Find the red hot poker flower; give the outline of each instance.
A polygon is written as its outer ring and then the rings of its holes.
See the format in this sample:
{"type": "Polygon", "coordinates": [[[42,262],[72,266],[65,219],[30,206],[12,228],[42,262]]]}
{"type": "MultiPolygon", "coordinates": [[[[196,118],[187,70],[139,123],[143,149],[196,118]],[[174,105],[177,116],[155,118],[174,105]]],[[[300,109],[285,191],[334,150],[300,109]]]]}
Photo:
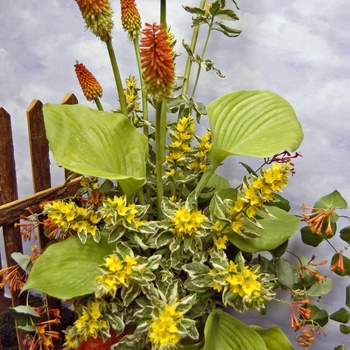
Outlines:
{"type": "Polygon", "coordinates": [[[170,37],[165,29],[163,29],[163,24],[152,24],[154,25],[146,24],[146,28],[142,32],[143,36],[141,40],[140,50],[141,60],[141,64],[143,71],[143,76],[147,93],[152,94],[156,101],[160,101],[170,96],[175,88],[175,67],[173,59],[174,53],[171,46],[171,41],[170,37]]]}
{"type": "Polygon", "coordinates": [[[111,38],[112,38],[111,32],[114,24],[112,19],[113,11],[109,0],[76,0],[86,24],[86,28],[89,28],[96,36],[100,37],[101,40],[105,42],[111,38]]]}
{"type": "Polygon", "coordinates": [[[96,79],[88,69],[81,63],[77,62],[74,66],[77,77],[80,84],[85,97],[89,101],[90,101],[98,97],[102,97],[103,92],[102,88],[96,79]]]}
{"type": "Polygon", "coordinates": [[[141,18],[136,6],[135,1],[136,0],[120,0],[121,8],[121,18],[123,29],[128,32],[128,38],[131,40],[138,38],[141,28],[141,18]]]}

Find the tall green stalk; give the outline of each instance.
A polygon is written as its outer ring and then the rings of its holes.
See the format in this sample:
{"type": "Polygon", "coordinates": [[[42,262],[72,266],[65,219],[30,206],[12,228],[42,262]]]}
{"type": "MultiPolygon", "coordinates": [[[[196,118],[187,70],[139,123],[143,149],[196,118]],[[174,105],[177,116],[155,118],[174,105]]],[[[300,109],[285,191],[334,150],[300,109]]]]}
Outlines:
{"type": "Polygon", "coordinates": [[[122,83],[120,74],[118,66],[111,39],[110,39],[106,41],[108,52],[110,59],[113,72],[115,79],[121,110],[123,115],[127,116],[127,106],[122,83]]]}
{"type": "Polygon", "coordinates": [[[160,7],[160,23],[162,23],[165,29],[167,27],[166,20],[166,0],[161,0],[160,7]]]}
{"type": "Polygon", "coordinates": [[[161,209],[161,205],[163,196],[163,187],[162,180],[164,173],[163,164],[165,160],[166,134],[166,121],[167,101],[164,99],[163,101],[158,103],[156,109],[155,139],[156,145],[156,173],[157,195],[157,209],[158,219],[162,221],[163,214],[161,209]]]}
{"type": "MultiPolygon", "coordinates": [[[[185,69],[184,78],[184,82],[182,88],[182,92],[183,94],[187,94],[190,78],[190,74],[192,66],[192,61],[190,57],[191,56],[188,56],[185,69]]],[[[193,52],[195,51],[199,33],[200,27],[199,25],[194,27],[190,46],[191,51],[193,52]]],[[[204,9],[206,2],[206,0],[201,0],[199,8],[204,9]]]]}
{"type": "MultiPolygon", "coordinates": [[[[212,27],[214,22],[214,18],[212,18],[211,21],[205,42],[202,53],[201,58],[204,59],[204,58],[209,41],[212,30],[212,27]]],[[[202,68],[201,65],[198,65],[197,72],[194,85],[191,96],[193,98],[195,94],[198,84],[201,71],[202,68]]]]}

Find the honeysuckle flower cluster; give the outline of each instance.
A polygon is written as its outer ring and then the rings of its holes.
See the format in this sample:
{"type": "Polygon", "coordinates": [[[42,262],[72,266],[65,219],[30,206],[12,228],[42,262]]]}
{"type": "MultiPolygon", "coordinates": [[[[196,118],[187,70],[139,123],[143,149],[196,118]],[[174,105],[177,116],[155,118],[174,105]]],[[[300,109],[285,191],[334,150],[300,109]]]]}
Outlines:
{"type": "MultiPolygon", "coordinates": [[[[312,207],[303,205],[303,209],[312,211],[298,216],[290,213],[290,204],[281,194],[295,170],[293,161],[301,155],[296,150],[303,138],[302,129],[289,103],[276,94],[261,90],[232,92],[220,97],[214,96],[206,107],[197,97],[201,75],[206,72],[223,76],[206,54],[213,30],[229,38],[237,37],[241,31],[230,26],[237,19],[237,1],[201,1],[198,7],[183,6],[193,30],[191,45],[182,40],[182,48],[177,46],[167,21],[165,1],[160,1],[160,21],[142,26],[136,0],[120,0],[121,26],[134,46],[138,75],[122,77],[112,44],[113,11],[109,0],[76,0],[87,27],[107,45],[118,96],[111,112],[104,111],[99,100],[102,96],[102,87],[83,64],[75,64],[76,73],[87,101],[94,101],[97,110],[82,105],[68,106],[48,104],[44,106],[46,134],[53,154],[58,163],[72,171],[71,179],[81,174],[79,190],[71,197],[42,202],[41,211],[21,217],[28,223],[19,223],[24,239],[37,239],[37,227],[44,227],[45,238],[41,232],[40,242],[48,240],[55,242],[44,249],[33,248],[32,258],[19,253],[12,256],[18,264],[0,271],[4,283],[8,282],[13,291],[35,289],[46,295],[69,301],[76,316],[76,321],[66,329],[62,340],[66,350],[94,348],[121,350],[148,349],[157,350],[220,349],[224,338],[226,348],[238,348],[242,343],[255,350],[268,348],[272,331],[273,341],[289,350],[293,347],[280,328],[258,331],[239,321],[239,314],[249,310],[267,313],[269,301],[277,301],[289,307],[292,330],[301,331],[296,340],[300,346],[309,347],[328,320],[328,313],[312,303],[312,297],[319,299],[333,289],[333,281],[320,270],[328,261],[315,262],[315,258],[300,257],[288,248],[288,241],[298,228],[302,219],[308,225],[301,230],[303,243],[315,246],[336,236],[337,210],[346,208],[347,204],[337,190],[322,198],[312,207]],[[235,174],[226,179],[216,171],[227,157],[235,155],[256,156],[264,160],[257,171],[242,163],[247,173],[235,189],[230,184],[235,174]],[[176,60],[181,53],[187,60],[183,74],[175,74],[176,60]],[[278,300],[278,289],[289,290],[288,296],[278,300]],[[197,40],[200,31],[206,30],[204,43],[197,40]],[[72,138],[80,141],[66,144],[72,138]],[[197,75],[190,76],[193,67],[197,75]],[[289,257],[297,261],[293,266],[289,257]]],[[[26,310],[16,308],[15,312],[31,321],[26,327],[34,332],[29,345],[31,350],[42,349],[51,350],[58,333],[53,333],[36,317],[35,310],[28,305],[26,310]]],[[[344,254],[346,248],[339,251],[332,245],[336,252],[328,268],[342,277],[350,274],[350,261],[344,254]]],[[[340,238],[349,244],[350,229],[341,230],[340,238]]],[[[332,319],[344,322],[344,310],[332,314],[332,319]]],[[[57,324],[55,314],[47,323],[57,324]]],[[[217,91],[222,90],[218,79],[217,91]]]]}

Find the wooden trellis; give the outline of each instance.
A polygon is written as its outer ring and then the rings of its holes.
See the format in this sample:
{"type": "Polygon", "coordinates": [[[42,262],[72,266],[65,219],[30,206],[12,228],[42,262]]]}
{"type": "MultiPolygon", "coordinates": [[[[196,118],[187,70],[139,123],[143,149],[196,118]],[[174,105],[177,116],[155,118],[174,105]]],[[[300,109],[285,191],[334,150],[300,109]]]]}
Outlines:
{"type": "MultiPolygon", "coordinates": [[[[45,133],[42,109],[43,104],[38,100],[33,100],[27,110],[27,116],[30,152],[34,194],[23,198],[18,199],[17,188],[17,184],[14,153],[13,150],[13,141],[10,114],[0,106],[0,222],[0,226],[3,230],[4,244],[7,266],[11,266],[15,263],[10,256],[14,252],[23,252],[22,242],[22,238],[18,227],[15,227],[15,223],[19,221],[21,214],[29,215],[27,209],[29,206],[34,213],[38,212],[40,208],[40,203],[44,200],[51,200],[63,198],[74,194],[80,186],[80,178],[74,179],[66,185],[62,184],[51,188],[51,180],[49,154],[49,148],[45,133]]],[[[12,306],[16,306],[25,304],[26,294],[12,293],[12,306]]],[[[69,93],[65,95],[62,104],[77,104],[78,102],[74,94],[69,93]]],[[[21,331],[17,331],[19,349],[24,349],[23,342],[26,333],[21,331]]],[[[47,244],[47,239],[43,232],[39,232],[40,245],[42,249],[47,244]]],[[[49,298],[50,307],[60,307],[60,301],[49,298]]],[[[62,346],[58,340],[55,348],[59,350],[62,346]]],[[[0,350],[2,349],[0,341],[0,350]]]]}

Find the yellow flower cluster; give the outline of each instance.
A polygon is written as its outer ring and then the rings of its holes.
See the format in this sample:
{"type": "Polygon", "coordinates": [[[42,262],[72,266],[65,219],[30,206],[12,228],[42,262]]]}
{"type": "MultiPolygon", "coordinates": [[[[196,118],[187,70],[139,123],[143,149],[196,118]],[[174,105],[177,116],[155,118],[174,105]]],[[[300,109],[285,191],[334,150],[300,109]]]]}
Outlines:
{"type": "Polygon", "coordinates": [[[215,241],[215,246],[216,244],[217,249],[226,249],[227,247],[226,245],[228,241],[228,237],[226,235],[227,231],[225,229],[224,231],[224,226],[222,225],[220,221],[216,221],[214,225],[214,229],[217,233],[217,237],[215,241]]]}
{"type": "Polygon", "coordinates": [[[176,211],[172,220],[173,228],[172,232],[179,237],[183,237],[185,235],[194,235],[198,230],[201,226],[204,221],[205,217],[200,211],[196,211],[191,214],[186,207],[182,207],[182,208],[176,211]]]}
{"type": "MultiPolygon", "coordinates": [[[[139,119],[136,114],[139,110],[140,106],[139,102],[140,98],[139,91],[141,90],[137,88],[136,84],[136,80],[135,76],[130,75],[129,77],[125,79],[126,85],[126,89],[124,89],[124,95],[126,100],[127,106],[128,116],[132,123],[136,126],[138,126],[139,119]]],[[[117,112],[121,112],[120,108],[119,110],[118,108],[117,112]]]]}
{"type": "Polygon", "coordinates": [[[114,196],[113,198],[107,198],[107,201],[102,204],[107,211],[103,211],[104,213],[106,223],[111,226],[115,225],[117,221],[120,217],[124,220],[129,224],[135,223],[134,224],[137,229],[142,223],[140,218],[136,217],[139,211],[135,208],[135,204],[126,205],[126,201],[125,197],[114,196]],[[109,211],[106,205],[106,202],[111,209],[109,211]]]}
{"type": "Polygon", "coordinates": [[[108,294],[115,296],[117,291],[117,288],[123,285],[125,285],[132,274],[132,268],[137,266],[137,262],[131,257],[127,255],[125,256],[124,260],[121,260],[114,254],[105,257],[105,262],[103,266],[108,270],[102,275],[96,276],[95,287],[96,285],[95,292],[96,297],[101,297],[108,294]]]}
{"type": "Polygon", "coordinates": [[[102,331],[107,331],[109,326],[108,326],[107,322],[103,319],[103,315],[101,313],[101,301],[94,301],[89,303],[88,308],[84,308],[82,313],[79,318],[75,321],[74,325],[68,328],[66,332],[65,339],[65,344],[68,349],[75,349],[83,342],[89,338],[96,338],[98,334],[102,331]]]}
{"type": "Polygon", "coordinates": [[[165,157],[167,161],[174,166],[174,170],[175,172],[177,162],[188,157],[188,153],[192,150],[191,144],[194,138],[195,134],[195,125],[193,117],[182,117],[175,126],[174,130],[169,133],[170,138],[172,142],[168,146],[169,150],[169,154],[165,157]]]}
{"type": "Polygon", "coordinates": [[[243,270],[241,271],[238,270],[238,265],[230,260],[230,265],[223,271],[219,272],[215,270],[211,270],[211,274],[217,274],[224,275],[225,279],[221,283],[213,281],[213,288],[219,292],[220,292],[226,287],[233,294],[238,295],[247,305],[255,298],[259,298],[261,294],[261,284],[258,280],[259,276],[255,272],[251,271],[248,266],[244,266],[243,270]]]}
{"type": "Polygon", "coordinates": [[[207,168],[207,163],[205,160],[208,153],[212,147],[211,140],[211,131],[207,131],[202,137],[197,138],[199,142],[195,149],[199,151],[195,154],[195,160],[194,160],[189,163],[189,167],[192,169],[197,169],[200,171],[205,171],[207,168]]]}
{"type": "Polygon", "coordinates": [[[292,171],[291,166],[287,163],[279,164],[273,164],[272,167],[266,170],[262,170],[259,177],[253,177],[252,182],[245,186],[245,191],[240,192],[237,199],[234,204],[233,208],[229,209],[228,212],[232,219],[231,229],[235,232],[241,235],[243,228],[243,221],[242,223],[243,214],[250,218],[254,218],[257,214],[257,210],[262,207],[264,202],[274,200],[275,197],[273,191],[281,191],[281,188],[286,186],[288,181],[288,174],[292,171]]]}
{"type": "Polygon", "coordinates": [[[73,201],[66,202],[58,200],[45,205],[43,209],[43,214],[47,216],[51,223],[64,230],[65,231],[72,230],[78,232],[78,233],[85,232],[89,233],[94,236],[97,230],[97,225],[100,221],[100,217],[94,213],[91,209],[77,206],[73,201]]]}
{"type": "Polygon", "coordinates": [[[149,339],[154,346],[155,344],[155,349],[159,349],[160,347],[165,350],[168,349],[173,349],[174,345],[178,344],[181,338],[177,327],[178,322],[184,317],[180,312],[176,312],[176,305],[166,305],[164,309],[160,313],[158,317],[154,317],[151,322],[149,329],[149,339]]]}

